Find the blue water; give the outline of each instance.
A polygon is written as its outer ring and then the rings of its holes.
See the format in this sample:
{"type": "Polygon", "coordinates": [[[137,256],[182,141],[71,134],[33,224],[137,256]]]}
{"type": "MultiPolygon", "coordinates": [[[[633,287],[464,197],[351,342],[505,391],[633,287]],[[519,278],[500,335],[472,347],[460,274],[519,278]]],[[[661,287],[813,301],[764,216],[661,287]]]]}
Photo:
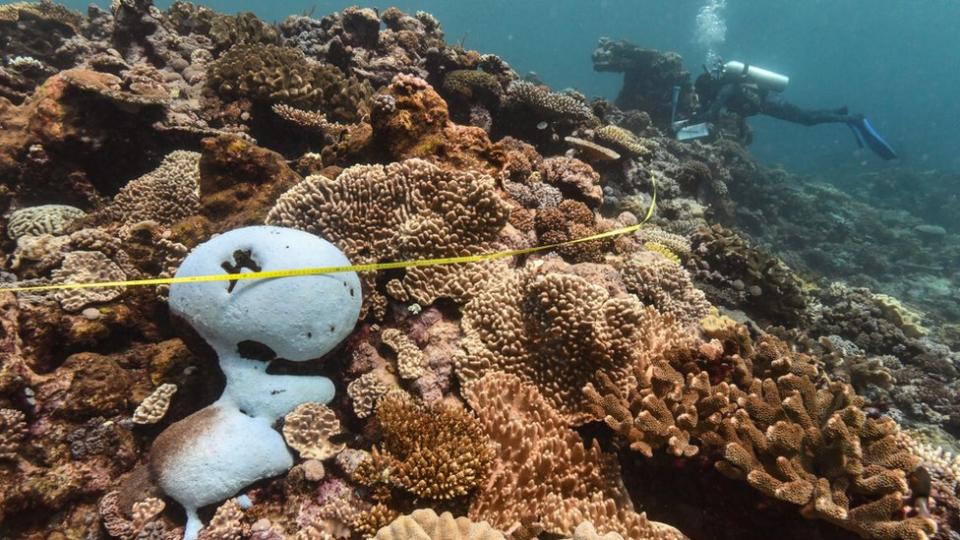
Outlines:
{"type": "MultiPolygon", "coordinates": [[[[727,24],[726,41],[716,49],[726,59],[738,59],[789,75],[792,80],[785,97],[803,107],[832,108],[847,104],[852,112],[864,112],[901,155],[904,166],[960,170],[960,102],[960,62],[957,33],[960,23],[960,1],[947,0],[729,0],[723,14],[727,24]]],[[[534,71],[555,88],[575,87],[592,96],[616,97],[620,75],[593,73],[590,56],[599,37],[623,38],[645,47],[681,52],[689,71],[698,73],[707,52],[696,41],[696,16],[706,0],[651,1],[647,0],[395,0],[391,2],[220,0],[203,3],[223,12],[252,11],[264,19],[277,20],[312,9],[315,17],[359,3],[383,8],[393,4],[405,11],[425,10],[435,15],[443,25],[449,41],[463,41],[467,47],[500,55],[520,72],[534,71]]],[[[858,150],[848,129],[837,125],[806,128],[764,118],[750,119],[756,133],[752,151],[767,163],[782,163],[793,171],[827,173],[832,169],[872,168],[885,166],[873,156],[858,150]]],[[[71,7],[83,9],[87,1],[69,0],[71,7]]]]}

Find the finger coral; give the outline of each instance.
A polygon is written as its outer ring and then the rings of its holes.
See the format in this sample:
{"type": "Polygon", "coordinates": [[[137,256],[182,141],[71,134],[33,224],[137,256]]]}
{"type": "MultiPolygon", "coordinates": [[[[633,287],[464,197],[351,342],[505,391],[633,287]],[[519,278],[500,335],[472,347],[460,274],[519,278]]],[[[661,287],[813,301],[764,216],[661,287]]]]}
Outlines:
{"type": "Polygon", "coordinates": [[[755,380],[747,390],[734,392],[739,408],[734,416],[725,419],[720,432],[726,441],[722,461],[717,462],[717,469],[731,478],[743,480],[767,496],[799,506],[804,516],[826,520],[866,537],[880,539],[921,538],[936,531],[935,523],[928,518],[899,516],[907,488],[906,476],[920,464],[920,458],[897,447],[896,436],[898,428],[894,420],[868,418],[861,408],[863,402],[848,385],[833,383],[818,389],[808,378],[790,374],[775,379],[755,380]]]}
{"type": "Polygon", "coordinates": [[[570,422],[581,423],[590,418],[588,401],[580,390],[589,382],[596,381],[597,371],[601,370],[625,388],[631,386],[634,366],[646,366],[665,350],[683,340],[683,333],[677,325],[652,308],[643,306],[635,297],[624,292],[612,293],[602,284],[580,276],[577,272],[602,272],[604,267],[552,263],[539,268],[505,273],[464,307],[463,326],[465,337],[462,343],[464,351],[457,359],[457,374],[462,382],[474,381],[492,370],[514,374],[538,388],[560,414],[570,422]]]}
{"type": "Polygon", "coordinates": [[[485,522],[474,522],[467,518],[463,517],[454,518],[448,511],[438,515],[433,509],[419,509],[409,514],[398,517],[387,526],[376,532],[375,540],[408,540],[416,538],[422,540],[504,540],[504,535],[485,522]]]}
{"type": "Polygon", "coordinates": [[[492,447],[476,420],[465,411],[448,405],[419,405],[399,396],[389,396],[380,403],[377,412],[383,434],[382,448],[373,452],[371,458],[362,463],[353,476],[363,483],[372,486],[385,483],[389,486],[396,486],[422,497],[433,499],[449,499],[467,494],[482,484],[489,473],[493,456],[492,447]]]}
{"type": "Polygon", "coordinates": [[[576,432],[566,426],[564,419],[535,387],[510,374],[491,373],[465,385],[464,395],[478,416],[482,429],[497,445],[496,465],[492,476],[473,500],[468,515],[472,520],[486,520],[500,530],[507,531],[540,523],[548,533],[570,536],[584,520],[591,521],[599,533],[617,532],[627,539],[683,539],[676,530],[648,520],[645,515],[634,512],[631,501],[621,482],[616,458],[601,451],[596,442],[587,449],[576,432]]]}

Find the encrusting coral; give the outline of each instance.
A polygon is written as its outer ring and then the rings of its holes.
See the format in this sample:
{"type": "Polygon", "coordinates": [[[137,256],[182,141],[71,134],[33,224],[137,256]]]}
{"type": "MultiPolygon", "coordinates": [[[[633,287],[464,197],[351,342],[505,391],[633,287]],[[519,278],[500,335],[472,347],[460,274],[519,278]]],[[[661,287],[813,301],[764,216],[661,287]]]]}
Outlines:
{"type": "Polygon", "coordinates": [[[383,436],[381,449],[374,448],[369,458],[361,463],[353,477],[363,484],[373,487],[398,487],[427,499],[449,499],[466,495],[483,484],[489,472],[493,458],[493,449],[477,421],[464,410],[441,404],[427,406],[419,405],[405,398],[394,395],[384,399],[376,409],[383,436]]]}

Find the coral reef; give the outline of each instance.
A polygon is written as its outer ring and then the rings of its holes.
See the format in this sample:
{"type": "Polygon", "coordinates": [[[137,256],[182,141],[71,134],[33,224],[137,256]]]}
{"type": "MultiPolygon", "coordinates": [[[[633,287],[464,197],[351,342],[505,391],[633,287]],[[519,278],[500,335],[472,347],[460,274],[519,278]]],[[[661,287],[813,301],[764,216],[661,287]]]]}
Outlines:
{"type": "Polygon", "coordinates": [[[0,292],[0,531],[8,538],[224,539],[295,540],[344,538],[658,540],[686,538],[955,539],[960,528],[956,437],[960,436],[960,373],[955,174],[896,165],[802,176],[760,165],[743,146],[753,134],[740,116],[727,114],[717,123],[722,137],[677,142],[669,126],[674,88],[679,87],[678,113],[688,116],[698,104],[680,56],[603,37],[592,57],[595,71],[624,73],[616,102],[544,85],[534,73],[522,77],[503,59],[450,42],[430,13],[356,7],[314,17],[310,11],[276,23],[180,1],[162,9],[149,0],[122,0],[80,14],[46,0],[0,5],[0,285],[38,286],[214,274],[225,281],[0,292]],[[404,262],[358,273],[231,281],[234,272],[404,262]],[[478,262],[405,266],[406,262],[510,251],[513,255],[478,262]],[[641,223],[632,234],[568,243],[641,223]]]}

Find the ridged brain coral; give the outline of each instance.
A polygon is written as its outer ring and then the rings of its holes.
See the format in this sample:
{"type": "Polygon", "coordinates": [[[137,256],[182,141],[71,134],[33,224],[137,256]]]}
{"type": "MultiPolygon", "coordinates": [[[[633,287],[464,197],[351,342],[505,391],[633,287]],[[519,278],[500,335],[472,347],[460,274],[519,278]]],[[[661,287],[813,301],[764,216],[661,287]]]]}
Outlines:
{"type": "Polygon", "coordinates": [[[464,351],[457,359],[457,374],[463,383],[478,379],[487,373],[497,371],[511,373],[536,386],[565,419],[574,424],[589,420],[588,401],[581,390],[587,383],[598,380],[596,373],[600,369],[626,388],[634,385],[633,366],[646,366],[665,350],[684,339],[681,328],[652,308],[643,306],[635,296],[622,292],[614,294],[595,278],[613,270],[603,265],[568,265],[552,262],[539,267],[504,273],[464,307],[462,324],[465,337],[462,343],[464,351]]]}
{"type": "MultiPolygon", "coordinates": [[[[444,170],[418,158],[387,165],[359,165],[346,169],[334,180],[318,175],[310,176],[283,195],[267,216],[267,224],[296,228],[319,235],[343,250],[354,264],[478,254],[498,250],[497,239],[508,218],[508,208],[496,193],[494,179],[484,174],[444,170]]],[[[427,305],[444,296],[459,302],[468,301],[488,279],[503,266],[503,261],[407,269],[399,284],[388,288],[401,301],[411,300],[427,305]]],[[[367,274],[365,284],[373,297],[373,276],[367,274]]]]}
{"type": "Polygon", "coordinates": [[[504,540],[504,535],[485,522],[474,522],[467,518],[463,517],[454,518],[448,511],[438,515],[431,509],[418,509],[407,515],[400,516],[388,525],[377,532],[375,540],[504,540]]]}

